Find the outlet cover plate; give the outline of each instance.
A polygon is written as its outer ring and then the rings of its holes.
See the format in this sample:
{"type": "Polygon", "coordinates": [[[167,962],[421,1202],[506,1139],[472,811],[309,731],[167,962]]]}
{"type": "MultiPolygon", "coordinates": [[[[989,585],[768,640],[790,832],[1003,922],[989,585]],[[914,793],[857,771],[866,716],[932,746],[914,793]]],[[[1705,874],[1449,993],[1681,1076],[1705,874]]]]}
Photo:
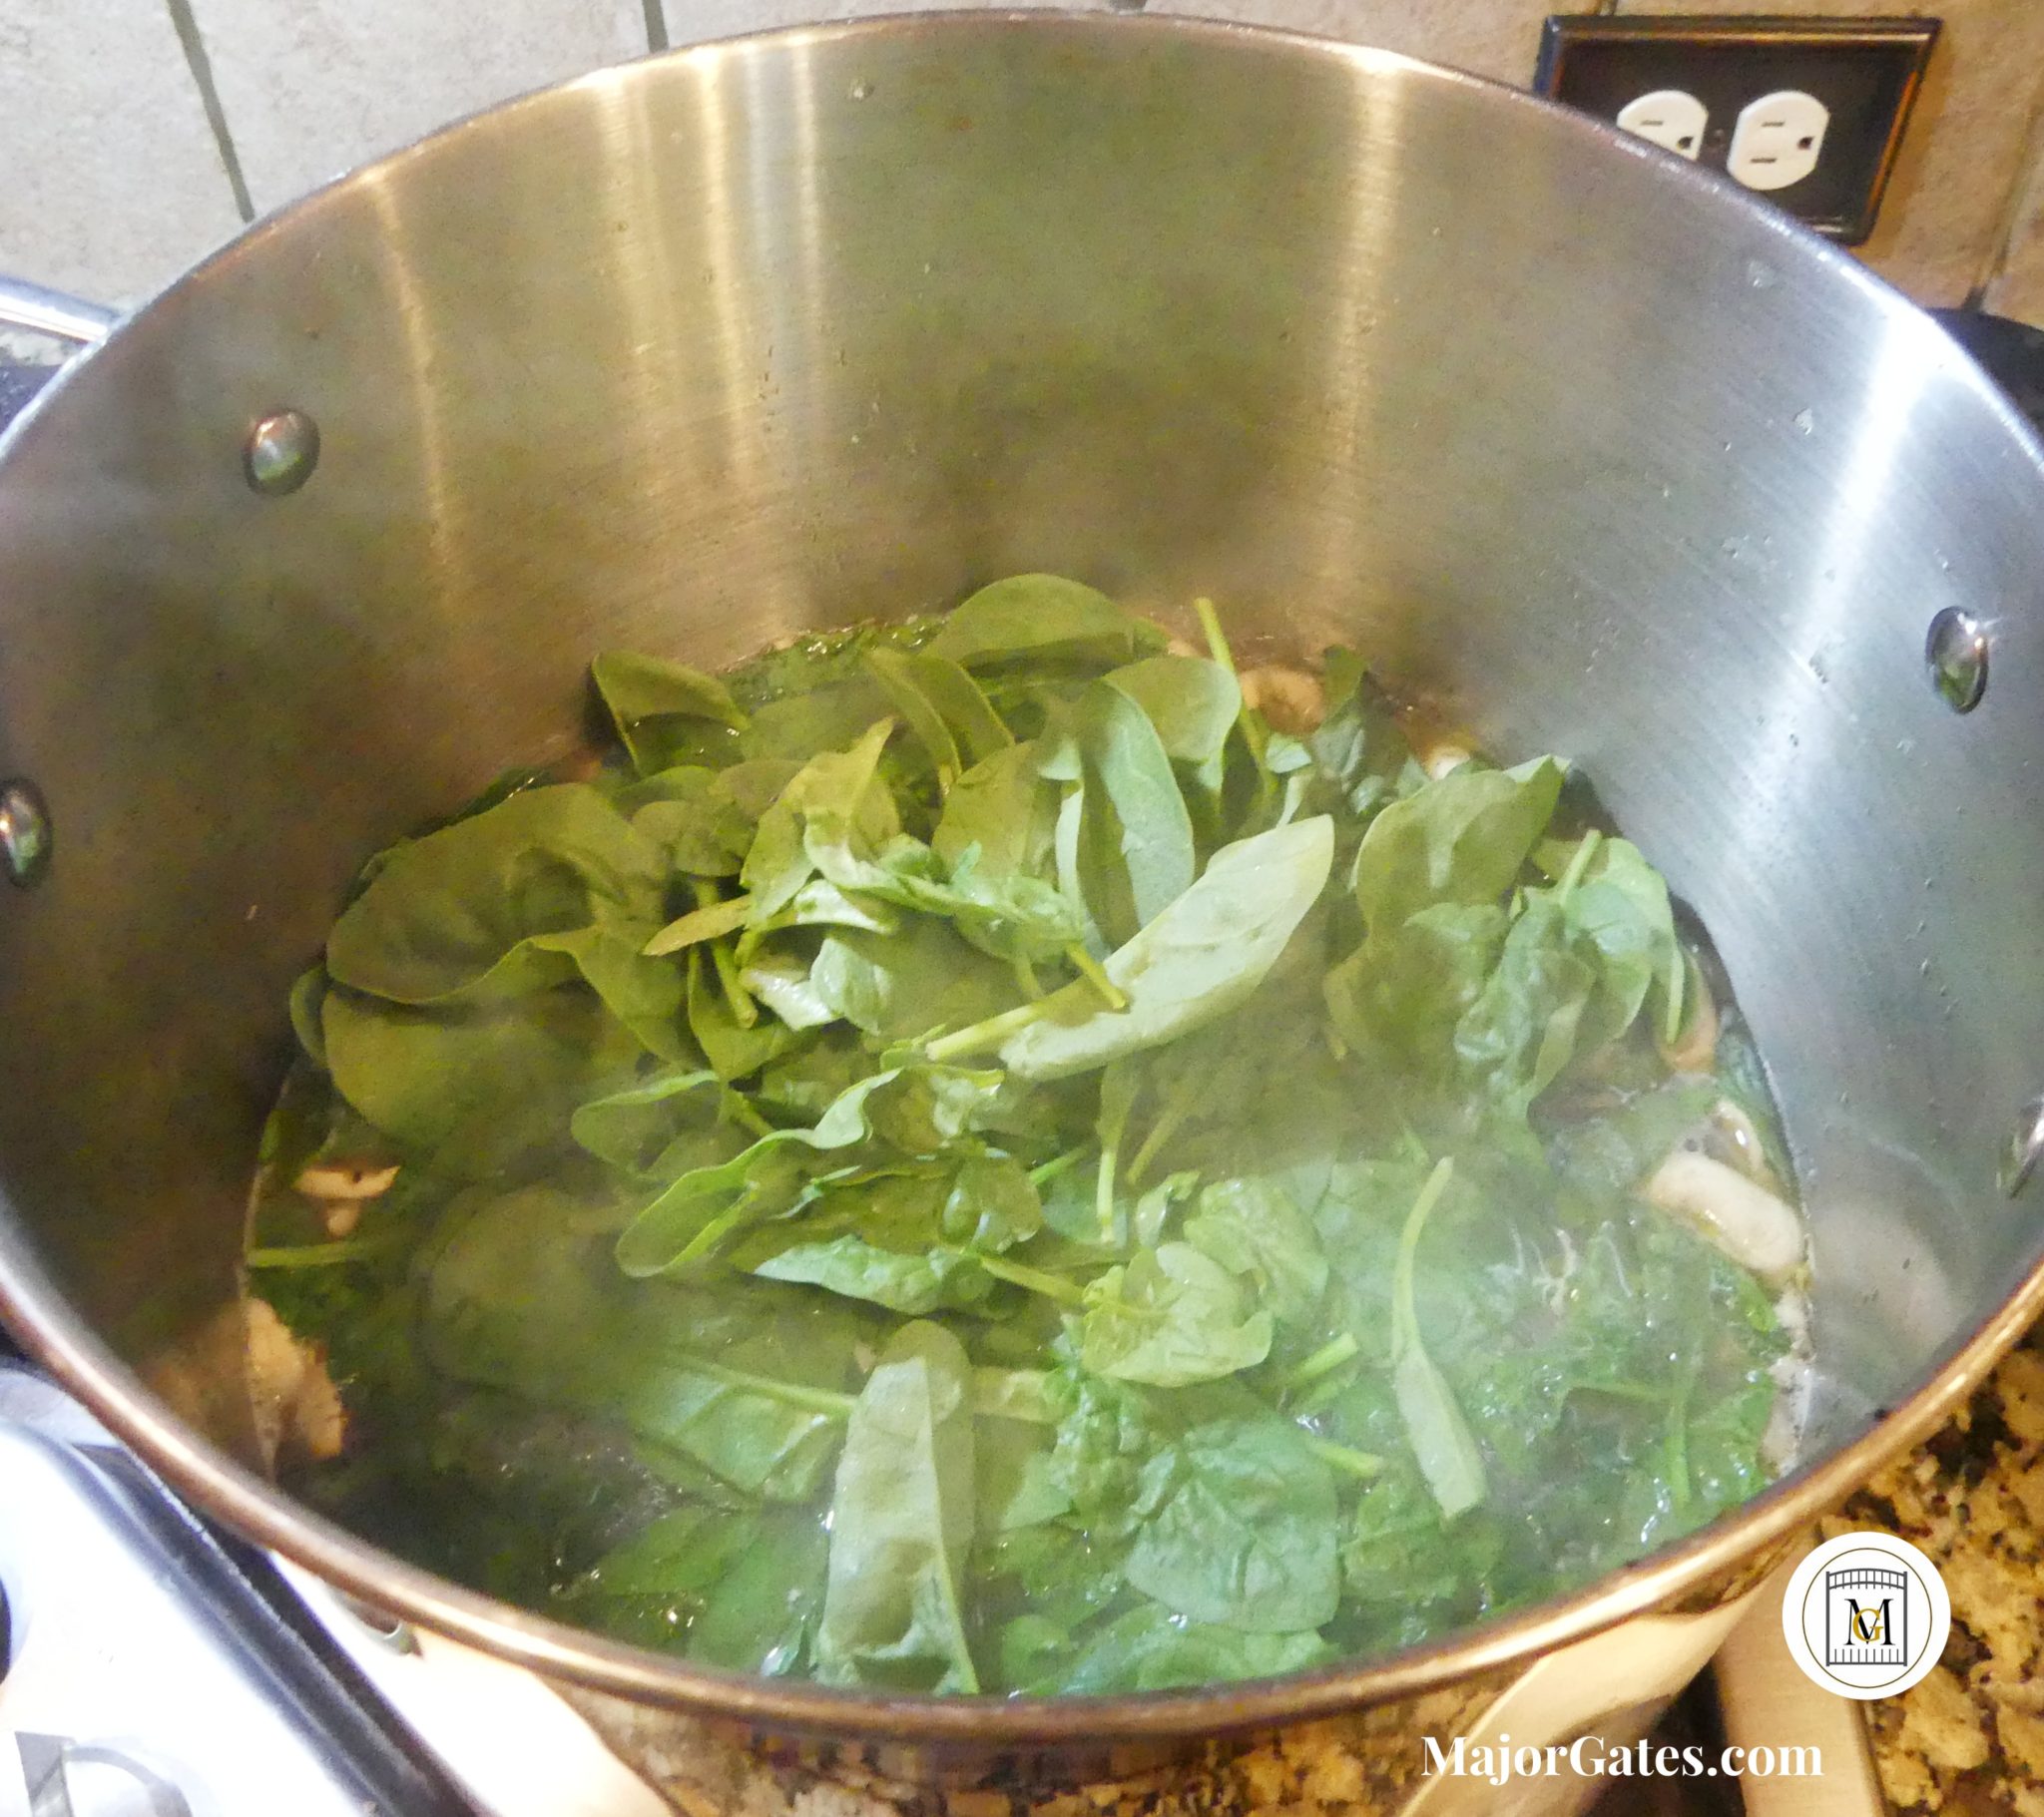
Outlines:
{"type": "Polygon", "coordinates": [[[1534,90],[1609,120],[1642,94],[1671,89],[1690,93],[1710,111],[1698,163],[1723,173],[1734,127],[1743,108],[1766,94],[1798,89],[1822,102],[1830,117],[1818,166],[1806,178],[1765,197],[1831,238],[1857,245],[1869,236],[1941,24],[1935,17],[1861,18],[1552,15],[1546,21],[1534,90]]]}

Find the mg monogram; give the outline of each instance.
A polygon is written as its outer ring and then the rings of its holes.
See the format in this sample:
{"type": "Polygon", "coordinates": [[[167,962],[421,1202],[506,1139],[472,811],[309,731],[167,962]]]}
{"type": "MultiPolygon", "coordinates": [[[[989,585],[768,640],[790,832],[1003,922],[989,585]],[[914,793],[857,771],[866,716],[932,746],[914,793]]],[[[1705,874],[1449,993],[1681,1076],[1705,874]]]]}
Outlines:
{"type": "Polygon", "coordinates": [[[1829,1665],[1902,1664],[1907,1661],[1907,1579],[1903,1571],[1871,1566],[1858,1566],[1825,1571],[1825,1663],[1829,1665]]]}

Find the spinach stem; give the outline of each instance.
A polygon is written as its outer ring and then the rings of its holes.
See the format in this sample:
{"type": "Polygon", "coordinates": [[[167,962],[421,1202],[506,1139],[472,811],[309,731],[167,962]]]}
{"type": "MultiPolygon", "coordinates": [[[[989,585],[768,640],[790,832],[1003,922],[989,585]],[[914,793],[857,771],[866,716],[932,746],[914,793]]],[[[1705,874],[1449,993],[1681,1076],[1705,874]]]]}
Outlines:
{"type": "Polygon", "coordinates": [[[1381,1457],[1309,1435],[1306,1440],[1307,1448],[1317,1457],[1334,1469],[1359,1480],[1367,1480],[1380,1474],[1385,1464],[1381,1457]]]}
{"type": "MultiPolygon", "coordinates": [[[[1672,1047],[1679,1043],[1689,1019],[1691,974],[1698,962],[1687,946],[1681,946],[1668,984],[1668,1000],[1664,1023],[1665,1043],[1672,1047]]],[[[1700,1002],[1703,989],[1701,972],[1697,970],[1696,991],[1700,1002]]]]}
{"type": "Polygon", "coordinates": [[[1361,1346],[1351,1331],[1343,1331],[1320,1346],[1286,1372],[1279,1382],[1279,1390],[1289,1392],[1306,1386],[1335,1370],[1356,1356],[1361,1346]]]}
{"type": "Polygon", "coordinates": [[[1603,838],[1601,830],[1593,827],[1584,834],[1560,881],[1557,899],[1559,905],[1566,907],[1603,838]]]}
{"type": "Polygon", "coordinates": [[[750,1029],[758,1025],[760,1015],[759,1006],[742,981],[738,964],[727,940],[719,939],[710,944],[712,962],[735,1019],[742,1028],[750,1029]]]}
{"type": "Polygon", "coordinates": [[[1011,962],[1018,986],[1026,1000],[1033,1002],[1041,998],[1045,993],[1028,958],[1017,952],[1011,962]]]}
{"type": "Polygon", "coordinates": [[[1233,674],[1237,672],[1232,653],[1213,601],[1205,597],[1194,600],[1194,609],[1206,638],[1213,661],[1233,674]]]}
{"type": "MultiPolygon", "coordinates": [[[[714,969],[735,1019],[741,1028],[750,1029],[758,1025],[760,1011],[757,1004],[743,983],[730,941],[723,937],[729,930],[720,925],[705,932],[714,969]]],[[[726,904],[717,885],[713,880],[691,877],[689,883],[698,905],[697,913],[718,909],[735,909],[745,898],[726,904]]],[[[743,915],[733,926],[742,925],[743,915]]]]}
{"type": "Polygon", "coordinates": [[[1102,1144],[1096,1181],[1095,1206],[1101,1242],[1106,1246],[1114,1247],[1116,1239],[1116,1219],[1115,1192],[1118,1150],[1118,1132],[1117,1141],[1102,1144]]]}
{"type": "Polygon", "coordinates": [[[1127,1177],[1132,1187],[1137,1186],[1148,1174],[1160,1151],[1187,1119],[1205,1101],[1209,1080],[1189,1073],[1176,1087],[1145,1139],[1139,1146],[1127,1169],[1127,1177]]]}
{"type": "Polygon", "coordinates": [[[1420,1190],[1403,1226],[1394,1274],[1392,1313],[1395,1345],[1401,1349],[1420,1350],[1413,1282],[1413,1269],[1421,1230],[1452,1176],[1453,1158],[1444,1155],[1434,1166],[1420,1190]]]}
{"type": "Polygon", "coordinates": [[[766,1136],[777,1134],[775,1127],[765,1119],[743,1094],[730,1088],[725,1088],[721,1095],[721,1112],[728,1121],[758,1136],[766,1136]]]}
{"type": "Polygon", "coordinates": [[[1030,1169],[1029,1176],[1031,1183],[1039,1187],[1048,1183],[1077,1164],[1084,1154],[1087,1144],[1079,1143],[1068,1150],[1030,1169]]]}
{"type": "Polygon", "coordinates": [[[847,1419],[855,1404],[856,1396],[784,1381],[738,1370],[688,1353],[678,1359],[680,1365],[690,1371],[737,1390],[762,1396],[829,1418],[847,1419]]]}
{"type": "Polygon", "coordinates": [[[989,1018],[931,1042],[924,1049],[924,1058],[934,1064],[996,1048],[1010,1036],[1040,1020],[1050,999],[1046,997],[989,1018]]]}
{"type": "Polygon", "coordinates": [[[1635,1384],[1578,1380],[1569,1383],[1565,1391],[1566,1395],[1583,1394],[1602,1395],[1630,1403],[1646,1405],[1662,1406],[1668,1403],[1669,1397],[1659,1390],[1635,1384]]]}
{"type": "MultiPolygon", "coordinates": [[[[1269,817],[1276,781],[1268,765],[1269,727],[1244,697],[1238,722],[1254,762],[1258,779],[1255,818],[1260,823],[1269,817]]],[[[1194,603],[1195,611],[1207,640],[1212,660],[1240,680],[1239,673],[1217,611],[1211,599],[1199,598],[1194,603]]]]}
{"type": "Polygon", "coordinates": [[[704,1224],[677,1253],[664,1272],[680,1274],[685,1272],[691,1264],[714,1252],[727,1236],[751,1220],[753,1212],[746,1195],[742,1195],[730,1207],[704,1224]]]}
{"type": "Polygon", "coordinates": [[[1096,1130],[1101,1146],[1096,1184],[1095,1202],[1100,1241],[1111,1248],[1116,1244],[1116,1187],[1120,1153],[1129,1122],[1134,1093],[1108,1089],[1114,1082],[1132,1077],[1122,1071],[1122,1062],[1109,1068],[1102,1090],[1102,1109],[1096,1130]]]}
{"type": "Polygon", "coordinates": [[[1082,1306],[1087,1302],[1084,1290],[1076,1284],[1063,1278],[1001,1257],[983,1254],[977,1258],[981,1267],[994,1277],[1072,1306],[1082,1306]]]}
{"type": "Polygon", "coordinates": [[[395,1249],[408,1239],[408,1232],[391,1231],[348,1238],[302,1244],[250,1248],[243,1259],[251,1269],[300,1269],[334,1265],[364,1258],[395,1249]]]}
{"type": "Polygon", "coordinates": [[[1066,958],[1102,999],[1108,1009],[1117,1014],[1129,1009],[1129,998],[1112,980],[1098,961],[1080,943],[1072,943],[1064,949],[1066,958]]]}

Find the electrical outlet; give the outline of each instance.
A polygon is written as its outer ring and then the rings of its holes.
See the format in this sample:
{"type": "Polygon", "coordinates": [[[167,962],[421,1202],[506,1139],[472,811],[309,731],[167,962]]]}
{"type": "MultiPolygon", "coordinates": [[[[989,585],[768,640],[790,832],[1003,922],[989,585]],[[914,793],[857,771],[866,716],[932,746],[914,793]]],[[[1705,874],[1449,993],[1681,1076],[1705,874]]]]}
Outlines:
{"type": "Polygon", "coordinates": [[[1741,111],[1727,154],[1726,173],[1750,189],[1771,192],[1788,188],[1810,175],[1819,165],[1829,122],[1828,110],[1812,96],[1795,90],[1781,90],[1754,101],[1741,111]]]}
{"type": "Polygon", "coordinates": [[[1682,90],[1660,89],[1635,99],[1620,110],[1616,117],[1618,126],[1693,161],[1699,157],[1709,117],[1707,108],[1696,97],[1682,90]]]}
{"type": "Polygon", "coordinates": [[[1937,18],[1824,18],[1554,15],[1546,23],[1535,89],[1603,117],[1701,165],[1728,174],[1827,235],[1853,245],[1868,237],[1941,23],[1937,18]]]}

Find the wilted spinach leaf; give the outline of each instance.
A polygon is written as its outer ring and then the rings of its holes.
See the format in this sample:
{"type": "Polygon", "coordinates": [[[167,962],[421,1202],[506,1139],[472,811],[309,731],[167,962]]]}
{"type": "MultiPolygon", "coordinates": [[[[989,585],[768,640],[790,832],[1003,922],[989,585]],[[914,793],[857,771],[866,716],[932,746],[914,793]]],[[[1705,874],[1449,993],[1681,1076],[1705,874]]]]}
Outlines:
{"type": "Polygon", "coordinates": [[[721,681],[679,664],[631,652],[611,651],[599,654],[591,663],[591,675],[621,740],[641,775],[648,776],[681,763],[700,761],[706,756],[736,754],[733,734],[745,726],[747,718],[721,681]]]}
{"type": "Polygon", "coordinates": [[[1275,1678],[1327,1663],[1335,1652],[1317,1633],[1245,1634],[1232,1627],[1211,1627],[1183,1620],[1159,1602],[1145,1602],[1087,1632],[1072,1656],[1053,1655],[1054,1663],[1033,1681],[1015,1687],[1033,1696],[1105,1696],[1116,1691],[1165,1691],[1185,1685],[1224,1684],[1240,1678],[1275,1678]]]}
{"type": "Polygon", "coordinates": [[[826,1589],[816,1645],[817,1672],[826,1681],[925,1690],[975,1691],[979,1684],[966,1634],[964,1569],[973,1533],[973,1435],[968,1360],[957,1339],[935,1324],[903,1326],[878,1361],[852,1412],[832,1499],[826,1589]]]}
{"type": "Polygon", "coordinates": [[[1154,1250],[1140,1249],[1126,1266],[1108,1269],[1090,1287],[1079,1348],[1087,1368],[1103,1376],[1170,1387],[1216,1379],[1260,1363],[1269,1352],[1273,1333],[1271,1312],[1252,1308],[1239,1282],[1225,1267],[1189,1243],[1167,1241],[1154,1250]]]}
{"type": "Polygon", "coordinates": [[[1334,1618],[1338,1597],[1336,1499],[1332,1477],[1295,1425],[1268,1416],[1216,1422],[1194,1428],[1173,1448],[1174,1486],[1137,1537],[1126,1567],[1130,1584],[1190,1620],[1275,1635],[1316,1628],[1334,1618]]]}

